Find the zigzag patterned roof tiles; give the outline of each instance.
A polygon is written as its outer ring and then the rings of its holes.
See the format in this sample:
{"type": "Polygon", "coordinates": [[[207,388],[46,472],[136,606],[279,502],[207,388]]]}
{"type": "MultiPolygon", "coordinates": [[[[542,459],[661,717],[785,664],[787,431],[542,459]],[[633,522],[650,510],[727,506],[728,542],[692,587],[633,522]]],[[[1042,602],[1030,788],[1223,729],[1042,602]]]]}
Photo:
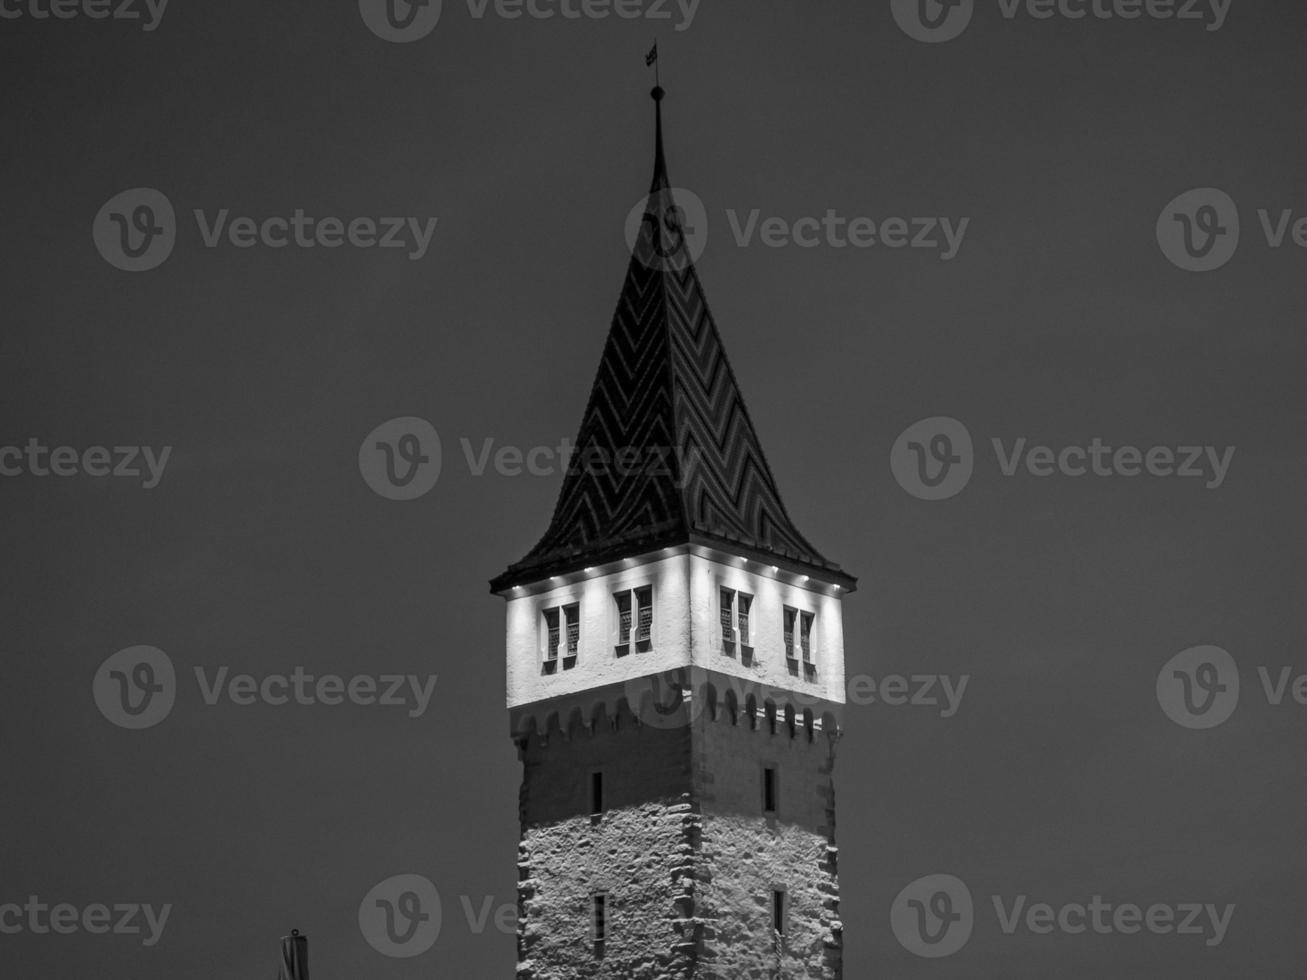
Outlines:
{"type": "Polygon", "coordinates": [[[795,527],[785,509],[727,358],[692,260],[666,173],[659,103],[657,118],[655,172],[646,210],[576,444],[550,526],[533,550],[490,584],[495,591],[607,561],[678,544],[698,544],[802,567],[825,580],[852,586],[854,580],[820,555],[795,527]]]}

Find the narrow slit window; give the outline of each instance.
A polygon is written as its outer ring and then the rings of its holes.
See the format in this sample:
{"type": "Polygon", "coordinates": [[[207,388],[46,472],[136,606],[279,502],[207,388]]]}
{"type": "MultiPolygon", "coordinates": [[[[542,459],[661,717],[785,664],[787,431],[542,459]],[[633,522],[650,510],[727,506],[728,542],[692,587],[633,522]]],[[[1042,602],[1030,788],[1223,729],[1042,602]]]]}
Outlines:
{"type": "Polygon", "coordinates": [[[601,958],[604,954],[604,949],[607,937],[607,894],[599,893],[592,896],[592,933],[595,955],[601,958]]]}
{"type": "Polygon", "coordinates": [[[734,620],[734,614],[736,594],[733,590],[722,588],[720,592],[720,620],[722,632],[723,650],[729,652],[734,648],[735,639],[734,620]]]}
{"type": "Polygon", "coordinates": [[[722,634],[722,650],[725,654],[733,656],[738,644],[747,664],[750,651],[749,616],[753,597],[749,594],[726,588],[719,588],[719,615],[722,634]]]}
{"type": "Polygon", "coordinates": [[[629,645],[631,637],[632,619],[631,601],[632,597],[630,592],[622,592],[615,596],[618,612],[618,642],[619,646],[629,645]]]}
{"type": "Polygon", "coordinates": [[[565,657],[573,662],[569,664],[565,662],[565,669],[574,665],[578,653],[580,624],[579,619],[579,604],[571,604],[563,608],[566,631],[566,644],[565,657]]]}
{"type": "Polygon", "coordinates": [[[591,811],[592,815],[598,815],[603,813],[604,809],[604,795],[603,772],[597,771],[591,775],[591,811]]]}
{"type": "Polygon", "coordinates": [[[560,618],[558,608],[544,610],[544,615],[546,627],[546,641],[543,666],[543,672],[548,674],[556,671],[558,663],[558,653],[560,641],[560,618]]]}
{"type": "Polygon", "coordinates": [[[635,598],[638,611],[636,640],[638,648],[647,648],[651,641],[651,635],[653,615],[652,596],[652,589],[649,585],[635,590],[635,598]]]}
{"type": "Polygon", "coordinates": [[[765,767],[763,771],[763,813],[774,814],[777,809],[777,792],[778,788],[777,771],[776,767],[765,767]]]}
{"type": "Polygon", "coordinates": [[[816,665],[813,658],[812,639],[812,631],[814,616],[811,612],[801,612],[799,617],[800,633],[800,645],[805,674],[808,680],[816,676],[816,665]]]}
{"type": "Polygon", "coordinates": [[[785,935],[786,918],[785,911],[785,904],[786,892],[781,889],[772,889],[772,925],[776,934],[781,936],[785,935]]]}

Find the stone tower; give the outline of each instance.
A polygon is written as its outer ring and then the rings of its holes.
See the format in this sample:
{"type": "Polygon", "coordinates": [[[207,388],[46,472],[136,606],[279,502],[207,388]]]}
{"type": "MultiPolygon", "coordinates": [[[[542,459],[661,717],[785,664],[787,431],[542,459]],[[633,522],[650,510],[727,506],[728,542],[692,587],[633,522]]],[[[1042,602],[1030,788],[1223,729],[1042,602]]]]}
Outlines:
{"type": "Polygon", "coordinates": [[[838,978],[842,976],[833,765],[845,697],[841,600],[857,582],[821,556],[794,526],[783,505],[709,311],[667,179],[662,140],[661,89],[657,89],[655,175],[638,238],[552,522],[537,546],[490,584],[507,602],[507,678],[511,731],[524,767],[520,798],[518,978],[524,980],[711,978],[838,978]]]}

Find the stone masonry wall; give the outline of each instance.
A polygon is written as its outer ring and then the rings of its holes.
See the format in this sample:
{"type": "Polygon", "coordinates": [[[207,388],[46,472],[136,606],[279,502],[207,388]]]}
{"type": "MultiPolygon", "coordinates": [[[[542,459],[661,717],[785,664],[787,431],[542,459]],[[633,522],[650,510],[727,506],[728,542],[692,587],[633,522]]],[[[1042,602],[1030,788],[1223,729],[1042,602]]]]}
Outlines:
{"type": "Polygon", "coordinates": [[[773,733],[766,719],[700,709],[679,725],[643,725],[623,711],[616,726],[603,716],[588,730],[533,732],[519,741],[524,774],[521,796],[522,836],[519,853],[519,980],[573,980],[580,977],[625,980],[838,980],[842,975],[842,943],[834,835],[833,765],[836,739],[823,731],[791,733],[782,719],[773,733]],[[591,932],[592,895],[607,892],[608,936],[602,955],[597,957],[591,932]],[[778,812],[763,814],[763,767],[778,769],[778,812]],[[782,937],[772,929],[772,889],[786,892],[786,928],[782,937]],[[591,772],[604,771],[604,814],[591,816],[591,772]]]}
{"type": "Polygon", "coordinates": [[[693,859],[697,844],[697,818],[689,801],[690,730],[683,728],[669,730],[639,726],[628,716],[616,732],[603,722],[594,733],[564,738],[556,731],[546,742],[533,736],[523,749],[524,779],[521,797],[523,832],[519,850],[519,980],[576,980],[580,978],[611,978],[615,980],[688,980],[692,974],[696,939],[693,922],[683,922],[693,904],[693,859]],[[592,896],[597,891],[607,892],[608,937],[602,957],[596,956],[591,930],[592,896]],[[603,768],[606,811],[599,818],[590,815],[590,773],[603,768]]]}
{"type": "Polygon", "coordinates": [[[781,722],[773,735],[764,719],[754,729],[746,717],[733,722],[722,713],[717,720],[703,719],[696,740],[696,797],[701,801],[702,865],[707,871],[698,886],[698,910],[705,923],[704,976],[737,980],[838,980],[842,975],[842,941],[834,833],[833,765],[835,740],[819,732],[810,739],[802,727],[794,737],[781,722]],[[777,810],[774,818],[763,814],[763,767],[774,767],[778,774],[777,810]],[[771,897],[775,889],[786,892],[786,934],[779,936],[773,931],[771,897]]]}

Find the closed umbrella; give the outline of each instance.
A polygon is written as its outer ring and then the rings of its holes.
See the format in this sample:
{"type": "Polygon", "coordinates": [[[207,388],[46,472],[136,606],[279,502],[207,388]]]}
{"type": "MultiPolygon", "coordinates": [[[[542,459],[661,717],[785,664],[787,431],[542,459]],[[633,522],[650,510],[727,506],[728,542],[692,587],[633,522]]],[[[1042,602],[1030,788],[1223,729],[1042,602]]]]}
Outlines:
{"type": "Polygon", "coordinates": [[[281,937],[281,963],[278,980],[309,980],[309,973],[307,953],[307,938],[294,929],[290,936],[281,937]]]}

